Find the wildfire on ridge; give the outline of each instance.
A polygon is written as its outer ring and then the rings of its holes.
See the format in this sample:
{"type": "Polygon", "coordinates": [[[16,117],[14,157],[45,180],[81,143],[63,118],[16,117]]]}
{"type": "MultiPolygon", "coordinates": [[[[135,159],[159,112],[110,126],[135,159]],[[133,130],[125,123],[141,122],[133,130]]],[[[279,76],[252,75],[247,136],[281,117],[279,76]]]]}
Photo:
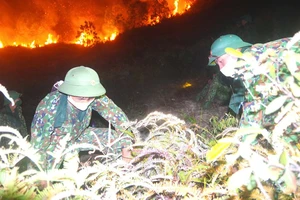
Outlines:
{"type": "Polygon", "coordinates": [[[0,0],[0,12],[7,14],[0,21],[1,28],[0,33],[0,48],[7,46],[20,46],[28,48],[34,48],[57,43],[65,43],[78,44],[86,47],[101,42],[113,41],[121,33],[127,30],[138,27],[159,24],[161,20],[185,13],[198,0],[128,0],[127,2],[120,0],[111,0],[101,4],[95,0],[88,0],[86,3],[79,0],[46,0],[42,1],[36,0],[30,0],[30,6],[25,8],[24,4],[14,5],[17,2],[11,3],[4,0],[0,0]],[[34,16],[32,13],[38,13],[34,16]]]}

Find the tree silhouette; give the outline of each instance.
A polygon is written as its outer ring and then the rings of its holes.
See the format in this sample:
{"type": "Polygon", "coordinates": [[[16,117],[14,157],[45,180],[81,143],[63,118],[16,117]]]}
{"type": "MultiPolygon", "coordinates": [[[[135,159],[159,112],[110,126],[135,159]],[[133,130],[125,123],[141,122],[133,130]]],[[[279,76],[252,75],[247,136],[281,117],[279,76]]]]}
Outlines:
{"type": "Polygon", "coordinates": [[[77,31],[77,35],[76,38],[79,43],[85,46],[93,46],[98,43],[100,42],[100,38],[99,38],[95,28],[95,25],[90,21],[86,21],[85,20],[84,25],[80,25],[79,31],[77,31]]]}

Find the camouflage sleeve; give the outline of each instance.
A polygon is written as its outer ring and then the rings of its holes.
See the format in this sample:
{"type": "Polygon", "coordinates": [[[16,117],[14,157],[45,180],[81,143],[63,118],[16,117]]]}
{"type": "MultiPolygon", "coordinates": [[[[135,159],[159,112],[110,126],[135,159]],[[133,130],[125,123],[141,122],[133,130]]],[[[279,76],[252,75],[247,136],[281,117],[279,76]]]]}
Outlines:
{"type": "Polygon", "coordinates": [[[129,121],[127,115],[109,98],[105,95],[95,100],[92,105],[92,109],[96,111],[105,119],[111,123],[118,132],[121,131],[122,133],[122,129],[123,129],[121,125],[125,122],[127,122],[129,121]]]}
{"type": "Polygon", "coordinates": [[[206,108],[210,107],[212,103],[217,95],[218,89],[220,85],[219,80],[219,72],[218,74],[214,76],[212,82],[211,82],[209,87],[208,90],[206,97],[206,102],[204,106],[206,108]]]}
{"type": "Polygon", "coordinates": [[[31,124],[31,143],[36,149],[40,149],[42,151],[46,151],[46,150],[50,143],[50,137],[54,129],[54,118],[56,110],[55,102],[51,97],[49,93],[44,99],[42,99],[38,105],[34,115],[33,120],[31,124]]]}
{"type": "Polygon", "coordinates": [[[210,83],[208,83],[202,91],[200,99],[204,99],[205,101],[205,103],[203,107],[206,109],[208,109],[216,99],[223,100],[227,99],[229,94],[231,93],[230,88],[223,83],[222,84],[221,78],[221,74],[219,71],[213,78],[210,83]]]}

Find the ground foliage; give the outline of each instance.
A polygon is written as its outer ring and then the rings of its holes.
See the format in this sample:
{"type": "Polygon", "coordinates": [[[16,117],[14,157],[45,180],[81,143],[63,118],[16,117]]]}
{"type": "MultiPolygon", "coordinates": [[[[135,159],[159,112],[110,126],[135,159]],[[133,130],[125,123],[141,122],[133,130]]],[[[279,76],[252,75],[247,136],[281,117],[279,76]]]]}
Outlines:
{"type": "MultiPolygon", "coordinates": [[[[192,87],[184,90],[178,89],[173,80],[171,89],[176,88],[174,95],[166,90],[156,88],[147,92],[158,98],[153,99],[148,96],[141,100],[141,92],[135,85],[140,85],[142,89],[151,80],[156,80],[163,74],[174,75],[194,73],[187,66],[197,65],[199,69],[199,60],[205,60],[200,65],[205,66],[209,48],[213,40],[221,35],[220,30],[226,33],[236,33],[247,41],[254,43],[267,41],[290,35],[299,26],[293,26],[298,20],[289,20],[289,15],[296,12],[276,16],[270,11],[254,19],[249,23],[241,26],[225,21],[213,24],[220,29],[208,37],[203,37],[194,44],[188,47],[178,44],[178,40],[170,40],[175,44],[171,47],[164,47],[165,39],[159,41],[159,46],[153,45],[153,50],[140,40],[135,43],[128,44],[126,51],[134,46],[139,46],[135,53],[130,57],[123,60],[110,61],[112,66],[117,65],[121,70],[116,67],[109,71],[104,71],[101,75],[108,88],[111,80],[115,88],[116,77],[120,82],[122,86],[129,85],[134,92],[123,94],[121,99],[130,99],[129,103],[125,101],[124,108],[131,118],[138,116],[143,119],[131,124],[136,140],[134,158],[130,164],[115,159],[113,154],[100,159],[104,162],[81,163],[67,169],[55,170],[45,173],[42,169],[36,170],[17,170],[20,161],[25,157],[38,166],[38,155],[28,142],[14,130],[7,127],[1,127],[1,131],[11,134],[1,134],[2,138],[6,137],[13,140],[13,148],[1,150],[0,191],[2,199],[45,199],[53,197],[53,199],[97,199],[101,198],[130,199],[270,199],[299,199],[299,182],[298,178],[299,166],[299,156],[298,149],[282,141],[274,145],[284,146],[282,151],[274,151],[272,140],[267,137],[273,134],[260,129],[238,130],[236,121],[232,116],[223,114],[210,118],[216,113],[212,109],[220,106],[213,104],[209,109],[210,115],[204,114],[188,98],[195,98],[187,95],[192,87]],[[154,102],[167,106],[184,120],[161,113],[152,113],[148,115],[148,111],[158,107],[154,102]],[[47,187],[42,188],[39,180],[45,180],[50,183],[47,187]],[[179,103],[180,109],[172,107],[174,97],[179,103]],[[250,135],[249,140],[245,142],[240,139],[244,135],[250,135]],[[183,102],[179,100],[178,96],[187,96],[183,102]],[[249,145],[251,140],[257,142],[255,146],[249,145]],[[168,142],[175,140],[173,145],[168,142]],[[157,55],[152,53],[154,48],[157,55]],[[267,25],[264,21],[271,21],[267,25]],[[125,98],[128,94],[132,98],[125,98]],[[225,31],[223,24],[227,26],[225,31]],[[172,72],[168,66],[172,66],[172,72]]],[[[28,58],[38,60],[43,65],[32,67],[36,74],[32,77],[28,75],[33,81],[37,76],[44,80],[47,87],[34,83],[27,84],[31,91],[25,90],[32,101],[29,109],[33,111],[41,97],[36,94],[49,92],[45,88],[51,88],[54,79],[63,77],[55,73],[59,67],[66,70],[79,62],[73,58],[82,55],[80,62],[92,66],[96,64],[95,58],[104,53],[103,59],[113,50],[109,49],[102,50],[100,45],[99,54],[94,54],[90,51],[86,50],[67,52],[75,56],[67,59],[54,57],[51,62],[41,61],[37,55],[45,55],[46,48],[34,54],[24,53],[25,49],[18,49],[18,59],[6,62],[2,61],[2,65],[19,72],[15,75],[19,86],[28,81],[28,77],[22,78],[32,63],[28,58]],[[52,68],[52,72],[42,73],[45,68],[52,68]],[[22,70],[13,67],[23,65],[22,70]]],[[[279,121],[285,120],[289,121],[288,113],[298,112],[298,100],[294,99],[292,112],[285,113],[279,121]]],[[[283,111],[278,105],[278,110],[272,114],[277,115],[283,111]]],[[[180,37],[180,42],[188,41],[187,37],[180,37]]],[[[283,102],[285,97],[280,97],[277,103],[283,102]]],[[[4,54],[3,58],[16,57],[4,54]]],[[[203,85],[205,75],[198,85],[203,85]]],[[[201,33],[207,30],[202,26],[201,33]]],[[[119,97],[111,91],[112,96],[119,97]]],[[[193,34],[201,34],[195,30],[193,34]]],[[[63,52],[70,49],[62,48],[63,52]]],[[[62,149],[62,154],[68,150],[62,149]]],[[[57,159],[61,159],[58,154],[57,159]]]]}
{"type": "MultiPolygon", "coordinates": [[[[272,82],[272,90],[265,84],[264,88],[254,88],[271,94],[275,99],[268,105],[258,106],[267,115],[274,115],[274,124],[267,129],[261,128],[238,128],[236,120],[231,116],[221,119],[212,117],[210,121],[211,129],[202,128],[193,123],[188,123],[172,115],[159,112],[153,112],[147,115],[144,119],[123,125],[129,130],[125,132],[132,136],[135,142],[132,147],[132,154],[134,158],[128,163],[116,158],[116,155],[106,155],[87,164],[80,163],[75,159],[69,159],[64,165],[62,169],[55,169],[45,172],[38,163],[39,156],[36,150],[15,130],[9,127],[0,127],[2,132],[1,136],[10,139],[12,147],[1,151],[1,165],[0,178],[1,196],[5,199],[43,199],[47,198],[58,199],[299,199],[299,189],[300,155],[298,143],[294,144],[285,140],[283,136],[299,133],[300,113],[299,95],[300,91],[299,80],[299,72],[295,62],[300,62],[300,55],[288,49],[300,40],[299,32],[279,54],[271,49],[261,56],[257,61],[247,54],[243,54],[230,48],[226,52],[242,59],[237,66],[247,63],[250,67],[240,69],[238,73],[248,73],[253,76],[264,75],[272,82]],[[271,77],[264,69],[283,65],[287,66],[288,75],[285,80],[279,79],[275,68],[271,77]],[[36,168],[19,172],[16,164],[26,156],[36,168]],[[206,137],[209,132],[212,137],[206,137]]],[[[66,156],[73,150],[80,147],[89,147],[95,150],[102,151],[98,147],[85,144],[65,148],[68,139],[68,135],[60,142],[58,151],[53,154],[58,162],[66,156]]],[[[7,90],[2,88],[7,97],[7,90]]],[[[262,105],[258,99],[257,104],[262,105]]]]}

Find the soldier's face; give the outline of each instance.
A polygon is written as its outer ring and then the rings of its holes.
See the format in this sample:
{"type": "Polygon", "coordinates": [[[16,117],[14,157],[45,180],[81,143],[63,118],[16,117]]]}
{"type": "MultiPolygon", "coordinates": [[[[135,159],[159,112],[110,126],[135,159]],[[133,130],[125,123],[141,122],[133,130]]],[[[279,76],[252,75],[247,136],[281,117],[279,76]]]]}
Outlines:
{"type": "Polygon", "coordinates": [[[94,97],[85,97],[71,96],[71,97],[75,102],[82,103],[87,103],[95,99],[94,97]]]}
{"type": "Polygon", "coordinates": [[[226,66],[227,63],[230,57],[228,54],[225,54],[219,57],[215,60],[216,64],[218,64],[220,70],[225,66],[226,66]]]}
{"type": "Polygon", "coordinates": [[[216,63],[217,63],[221,72],[222,73],[226,76],[231,77],[233,77],[234,72],[235,74],[234,67],[235,62],[236,64],[237,58],[227,54],[224,54],[216,59],[216,63]]]}
{"type": "Polygon", "coordinates": [[[74,106],[80,110],[86,110],[88,107],[95,99],[94,97],[84,97],[72,96],[68,96],[68,101],[74,106]]]}

